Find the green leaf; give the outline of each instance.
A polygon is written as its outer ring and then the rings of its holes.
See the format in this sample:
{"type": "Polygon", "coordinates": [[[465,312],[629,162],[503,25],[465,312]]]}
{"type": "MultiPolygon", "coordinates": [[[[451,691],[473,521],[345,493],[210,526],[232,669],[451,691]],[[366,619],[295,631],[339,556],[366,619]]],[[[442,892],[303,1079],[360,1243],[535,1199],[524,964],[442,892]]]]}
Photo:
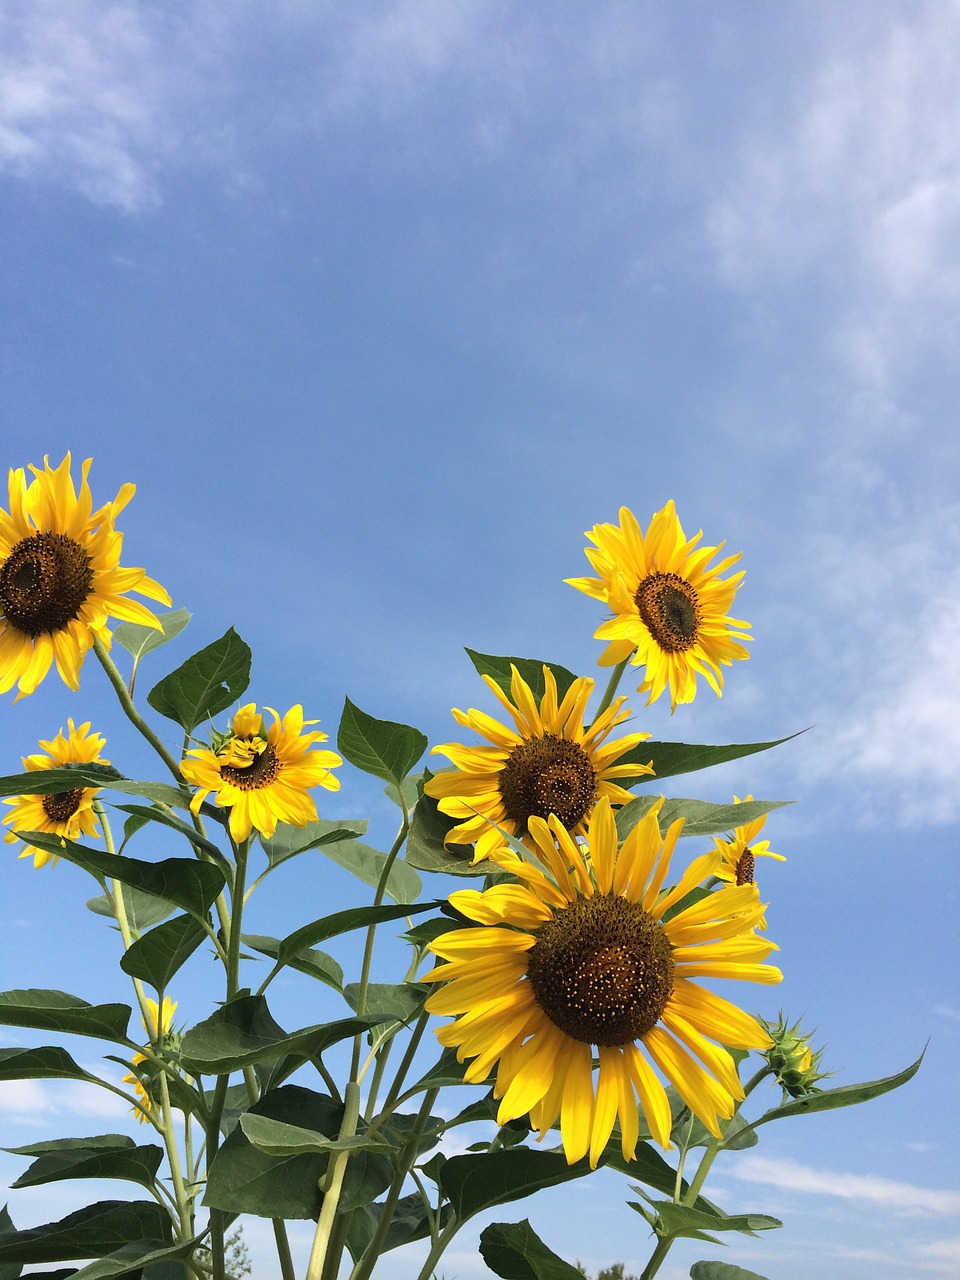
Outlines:
{"type": "Polygon", "coordinates": [[[405,855],[408,864],[420,870],[464,876],[483,876],[496,869],[497,865],[488,859],[472,865],[473,846],[456,846],[448,849],[444,844],[445,835],[457,824],[457,820],[440,813],[436,800],[424,794],[419,800],[412,814],[405,855]]]}
{"type": "MultiPolygon", "coordinates": [[[[6,1264],[0,1264],[0,1280],[18,1280],[23,1266],[12,1263],[6,1264]]],[[[16,1231],[10,1216],[6,1204],[0,1208],[0,1236],[16,1231]]],[[[51,1276],[48,1280],[55,1280],[51,1276]]]]}
{"type": "MultiPolygon", "coordinates": [[[[628,1202],[630,1206],[648,1221],[660,1238],[691,1238],[716,1243],[710,1232],[721,1231],[735,1231],[752,1237],[759,1231],[778,1228],[783,1225],[780,1220],[764,1214],[727,1215],[713,1205],[710,1209],[679,1204],[671,1200],[654,1200],[644,1196],[648,1203],[643,1206],[635,1202],[628,1202]]],[[[635,1186],[634,1190],[643,1194],[642,1188],[635,1186]]]]}
{"type": "MultiPolygon", "coordinates": [[[[715,804],[693,799],[667,798],[660,811],[658,818],[661,831],[665,832],[677,818],[685,818],[682,836],[712,836],[731,832],[735,829],[793,801],[749,801],[738,804],[715,804]]],[[[616,814],[617,831],[621,842],[660,798],[645,794],[624,806],[616,814]]]]}
{"type": "Polygon", "coordinates": [[[186,789],[163,783],[137,781],[125,778],[113,765],[93,762],[81,764],[67,764],[54,769],[29,771],[0,778],[0,796],[58,794],[78,786],[86,788],[104,788],[145,797],[155,802],[185,809],[189,808],[191,794],[186,789]]]}
{"type": "Polygon", "coordinates": [[[490,676],[502,691],[510,698],[511,664],[516,666],[520,675],[530,688],[538,704],[544,696],[546,686],[543,671],[544,664],[552,670],[557,686],[558,700],[561,701],[577,677],[561,665],[523,658],[503,657],[485,654],[465,648],[478,674],[490,676]]]}
{"type": "Polygon", "coordinates": [[[72,1058],[66,1051],[58,1046],[45,1046],[37,1048],[22,1048],[0,1049],[0,1080],[17,1080],[51,1078],[87,1080],[92,1078],[72,1058]]]}
{"type": "Polygon", "coordinates": [[[729,1264],[713,1261],[702,1261],[696,1263],[691,1267],[690,1274],[691,1280],[767,1280],[755,1272],[729,1264]]]}
{"type": "Polygon", "coordinates": [[[757,1120],[753,1122],[753,1128],[773,1120],[789,1116],[817,1113],[860,1104],[893,1090],[908,1082],[918,1071],[925,1055],[925,1050],[916,1061],[899,1073],[875,1081],[838,1087],[809,1094],[767,1111],[757,1120]]]}
{"type": "Polygon", "coordinates": [[[188,610],[183,608],[156,615],[161,625],[161,629],[122,621],[114,630],[114,637],[119,644],[130,653],[137,662],[148,653],[162,646],[180,634],[190,621],[192,616],[188,610]]]}
{"type": "Polygon", "coordinates": [[[232,627],[221,638],[197,653],[153,687],[147,698],[149,705],[156,711],[180,724],[189,735],[201,721],[213,717],[236,701],[248,687],[252,652],[232,627]]]}
{"type": "Polygon", "coordinates": [[[189,915],[180,915],[156,927],[132,944],[120,959],[120,968],[130,976],[146,982],[161,992],[165,990],[171,978],[206,939],[208,935],[200,921],[189,915]]]}
{"type": "MultiPolygon", "coordinates": [[[[348,839],[325,844],[321,848],[320,852],[350,872],[363,882],[373,887],[377,887],[387,859],[387,855],[357,840],[348,839]]],[[[415,901],[422,889],[421,881],[415,870],[402,858],[397,857],[392,863],[386,886],[386,893],[397,902],[415,901]]]]}
{"type": "Polygon", "coordinates": [[[102,879],[113,879],[173,903],[190,914],[204,916],[225,884],[223,873],[213,864],[190,859],[171,858],[154,863],[89,848],[65,838],[38,832],[25,835],[31,844],[53,853],[102,879]]]}
{"type": "MultiPolygon", "coordinates": [[[[154,1145],[137,1146],[129,1139],[122,1145],[117,1145],[116,1139],[121,1135],[104,1135],[111,1141],[105,1145],[97,1138],[87,1140],[88,1145],[81,1147],[61,1144],[55,1149],[45,1150],[11,1186],[16,1189],[75,1178],[108,1178],[134,1182],[149,1188],[153,1187],[164,1153],[161,1147],[154,1145]]],[[[44,1144],[50,1148],[56,1144],[44,1144]]]]}
{"type": "MultiPolygon", "coordinates": [[[[322,982],[339,992],[343,990],[343,970],[337,961],[326,953],[316,949],[306,948],[296,955],[287,959],[285,963],[290,967],[322,982]]],[[[243,934],[241,940],[245,946],[275,960],[279,952],[280,943],[278,939],[268,936],[243,934]]]]}
{"type": "MultiPolygon", "coordinates": [[[[164,1264],[168,1265],[175,1259],[186,1258],[191,1254],[197,1242],[195,1239],[170,1246],[158,1241],[142,1240],[129,1243],[75,1272],[70,1280],[112,1280],[132,1273],[143,1274],[158,1280],[164,1275],[164,1264]]],[[[179,1270],[179,1277],[186,1277],[187,1273],[182,1266],[179,1270]]]]}
{"type": "Polygon", "coordinates": [[[199,834],[191,823],[186,822],[162,808],[157,807],[132,804],[116,804],[116,808],[131,815],[145,823],[153,821],[167,827],[185,836],[196,849],[202,850],[215,858],[223,858],[222,852],[216,844],[199,834]]]}
{"type": "Polygon", "coordinates": [[[661,779],[704,769],[773,748],[800,735],[803,731],[776,740],[748,744],[706,745],[678,743],[649,740],[643,742],[618,760],[618,764],[652,764],[656,775],[644,779],[655,786],[661,779]]]}
{"type": "MultiPolygon", "coordinates": [[[[393,984],[372,983],[367,986],[365,1016],[378,1017],[387,1020],[406,1023],[418,1015],[430,990],[426,985],[413,983],[393,984]]],[[[344,997],[352,1009],[357,1010],[360,984],[352,983],[343,988],[344,997]]]]}
{"type": "Polygon", "coordinates": [[[99,1038],[126,1045],[130,1044],[126,1032],[132,1011],[129,1006],[117,1003],[93,1005],[77,997],[57,990],[41,989],[18,989],[0,993],[0,1024],[49,1030],[99,1038]]]}
{"type": "Polygon", "coordinates": [[[100,1257],[133,1241],[150,1240],[168,1244],[171,1239],[171,1219],[166,1209],[151,1201],[101,1201],[79,1210],[54,1223],[0,1235],[0,1263],[42,1263],[100,1257]]]}
{"type": "Polygon", "coordinates": [[[441,905],[439,899],[424,903],[369,906],[348,909],[323,917],[300,928],[281,941],[278,956],[279,961],[286,964],[291,956],[297,955],[306,948],[352,930],[374,924],[378,924],[435,909],[441,905]]]}
{"type": "Polygon", "coordinates": [[[484,1261],[493,1272],[505,1280],[582,1280],[582,1273],[551,1251],[535,1233],[528,1219],[515,1224],[493,1223],[481,1231],[479,1248],[484,1261]]]}
{"type": "Polygon", "coordinates": [[[311,849],[333,843],[354,838],[364,833],[368,825],[366,820],[341,819],[332,821],[316,820],[303,827],[297,827],[283,823],[278,823],[275,835],[269,839],[259,836],[260,842],[266,854],[271,869],[291,858],[311,849]]]}
{"type": "MultiPolygon", "coordinates": [[[[624,1161],[619,1135],[610,1140],[600,1160],[601,1165],[615,1169],[628,1176],[636,1179],[664,1194],[673,1195],[676,1185],[676,1170],[662,1157],[657,1149],[646,1142],[638,1143],[633,1161],[624,1161]]],[[[684,1195],[688,1189],[686,1182],[681,1179],[681,1191],[684,1195]]],[[[710,1203],[699,1199],[696,1206],[706,1208],[710,1203]]]]}
{"type": "Polygon", "coordinates": [[[346,697],[338,733],[338,748],[349,762],[363,771],[399,786],[427,748],[428,740],[420,731],[408,725],[374,718],[362,711],[346,697]]]}
{"type": "MultiPolygon", "coordinates": [[[[128,923],[135,933],[142,933],[154,925],[168,918],[176,909],[173,904],[136,889],[129,885],[121,887],[128,923]]],[[[105,894],[89,899],[86,904],[87,908],[96,914],[113,919],[114,911],[111,899],[105,894]]]]}
{"type": "Polygon", "coordinates": [[[590,1172],[589,1161],[585,1158],[570,1166],[561,1152],[531,1150],[527,1148],[514,1148],[484,1154],[455,1156],[448,1159],[439,1176],[441,1188],[453,1204],[458,1217],[464,1220],[485,1209],[525,1197],[540,1189],[583,1177],[590,1172]]]}
{"type": "MultiPolygon", "coordinates": [[[[421,1196],[417,1192],[398,1199],[382,1247],[384,1252],[424,1238],[429,1234],[430,1224],[421,1196]]],[[[354,1261],[358,1261],[374,1236],[384,1209],[384,1204],[367,1202],[354,1205],[350,1218],[347,1239],[347,1246],[354,1261]]],[[[442,1229],[449,1219],[451,1211],[449,1205],[443,1205],[438,1216],[438,1227],[442,1229]]],[[[351,1161],[348,1166],[347,1179],[350,1175],[350,1167],[363,1157],[359,1157],[357,1161],[351,1161]]]]}
{"type": "MultiPolygon", "coordinates": [[[[270,1156],[256,1149],[238,1126],[226,1139],[211,1163],[203,1204],[231,1213],[248,1213],[263,1217],[294,1219],[317,1218],[322,1202],[319,1183],[327,1168],[328,1156],[322,1153],[287,1156],[270,1156]]],[[[288,1085],[267,1093],[246,1113],[312,1130],[331,1139],[338,1138],[343,1112],[342,1107],[330,1098],[298,1086],[288,1085]]]]}
{"type": "Polygon", "coordinates": [[[367,1030],[379,1020],[371,1017],[345,1019],[326,1024],[319,1024],[288,1034],[274,1021],[263,996],[241,996],[223,1005],[208,1018],[185,1033],[181,1043],[182,1062],[194,1074],[225,1074],[283,1054],[298,1053],[308,1058],[321,1053],[332,1044],[367,1030]]]}
{"type": "Polygon", "coordinates": [[[336,1151],[367,1151],[388,1152],[393,1149],[390,1143],[360,1135],[347,1138],[333,1138],[304,1127],[272,1119],[249,1111],[240,1118],[239,1125],[244,1134],[258,1151],[273,1156],[292,1156],[310,1153],[330,1153],[336,1151]]]}

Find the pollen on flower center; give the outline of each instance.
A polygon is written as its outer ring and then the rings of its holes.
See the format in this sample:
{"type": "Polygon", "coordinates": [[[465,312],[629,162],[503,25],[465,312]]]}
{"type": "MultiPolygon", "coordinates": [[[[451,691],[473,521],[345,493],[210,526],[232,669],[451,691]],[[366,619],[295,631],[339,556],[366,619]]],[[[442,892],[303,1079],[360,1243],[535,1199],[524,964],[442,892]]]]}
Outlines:
{"type": "Polygon", "coordinates": [[[755,882],[755,867],[756,859],[751,849],[747,848],[737,861],[736,870],[736,885],[741,886],[745,884],[751,884],[755,882]]]}
{"type": "Polygon", "coordinates": [[[22,540],[14,546],[0,569],[0,605],[7,620],[15,629],[32,638],[42,633],[60,631],[77,616],[90,591],[93,580],[93,570],[90,558],[82,546],[65,534],[43,531],[22,540]]]}
{"type": "Polygon", "coordinates": [[[79,809],[84,797],[84,790],[80,788],[75,788],[65,792],[48,794],[42,797],[41,806],[46,816],[54,823],[67,823],[79,809]]]}
{"type": "Polygon", "coordinates": [[[637,904],[616,895],[577,899],[546,922],[537,932],[537,942],[527,955],[527,974],[539,1007],[558,1028],[577,1041],[604,1046],[621,1046],[645,1036],[658,1022],[672,993],[674,980],[672,949],[663,927],[637,904]]]}
{"type": "Polygon", "coordinates": [[[513,749],[499,776],[499,788],[507,815],[523,830],[531,816],[547,819],[552,812],[569,831],[575,829],[591,811],[597,797],[597,777],[589,756],[580,744],[553,734],[546,734],[542,737],[530,739],[513,749]]]}
{"type": "Polygon", "coordinates": [[[655,573],[640,581],[634,599],[641,618],[660,647],[667,652],[684,652],[696,644],[701,616],[701,608],[698,594],[691,584],[676,573],[655,573]]]}
{"type": "Polygon", "coordinates": [[[283,766],[272,745],[267,743],[259,754],[254,755],[251,764],[241,767],[224,763],[220,768],[221,777],[242,791],[249,791],[264,788],[276,781],[280,774],[283,766]]]}

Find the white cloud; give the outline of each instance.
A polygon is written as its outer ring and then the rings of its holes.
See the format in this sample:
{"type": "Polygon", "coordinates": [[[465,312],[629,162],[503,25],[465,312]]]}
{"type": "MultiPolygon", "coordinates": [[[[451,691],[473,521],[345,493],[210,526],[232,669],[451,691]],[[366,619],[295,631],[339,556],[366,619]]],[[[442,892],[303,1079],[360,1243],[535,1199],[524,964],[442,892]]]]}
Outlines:
{"type": "Polygon", "coordinates": [[[905,1215],[951,1216],[960,1213],[960,1192],[923,1188],[881,1177],[817,1169],[802,1165],[791,1159],[746,1155],[730,1166],[729,1171],[735,1178],[788,1190],[825,1196],[867,1204],[905,1215]]]}
{"type": "Polygon", "coordinates": [[[40,1118],[52,1115],[131,1119],[131,1109],[122,1099],[96,1086],[77,1081],[46,1082],[38,1080],[0,1081],[0,1110],[11,1122],[30,1123],[40,1118]]]}

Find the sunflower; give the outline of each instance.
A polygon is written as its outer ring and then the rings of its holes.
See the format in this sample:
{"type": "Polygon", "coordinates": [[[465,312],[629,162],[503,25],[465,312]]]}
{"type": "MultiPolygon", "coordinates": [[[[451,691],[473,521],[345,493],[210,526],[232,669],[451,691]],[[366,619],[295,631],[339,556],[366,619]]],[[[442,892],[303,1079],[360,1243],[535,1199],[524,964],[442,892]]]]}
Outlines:
{"type": "MultiPolygon", "coordinates": [[[[145,1001],[149,1011],[151,1020],[150,1026],[143,1020],[144,1028],[152,1042],[160,1047],[166,1047],[178,1039],[172,1031],[172,1020],[179,1003],[165,995],[161,1007],[148,996],[145,1001]]],[[[136,1068],[148,1059],[144,1053],[138,1053],[133,1058],[131,1064],[135,1071],[124,1076],[122,1082],[132,1084],[142,1106],[132,1108],[139,1123],[145,1123],[156,1111],[156,1103],[151,1090],[153,1078],[151,1074],[137,1073],[136,1068]]]]}
{"type": "Polygon", "coordinates": [[[30,466],[35,478],[28,483],[23,468],[9,471],[9,513],[0,510],[0,694],[18,684],[18,698],[35,691],[54,663],[68,687],[78,689],[81,663],[97,637],[109,648],[111,636],[107,623],[110,616],[159,629],[159,619],[144,604],[124,598],[131,590],[170,606],[168,592],[139,569],[119,566],[123,535],[113,528],[114,519],[134,495],[135,485],[125,483],[115,499],[94,512],[87,477],[92,460],[83,462],[79,497],[70,474],[70,453],[53,469],[45,457],[43,470],[30,466]]]}
{"type": "MultiPolygon", "coordinates": [[[[5,842],[15,843],[19,838],[16,832],[23,831],[49,832],[75,841],[82,834],[97,836],[97,820],[91,804],[101,788],[72,787],[61,792],[5,798],[4,803],[15,806],[2,820],[13,828],[5,834],[5,842]]],[[[105,746],[105,740],[99,733],[89,734],[90,722],[86,722],[77,729],[71,717],[68,721],[68,737],[61,729],[53,740],[38,742],[44,752],[22,757],[23,766],[27,771],[46,770],[73,763],[110,763],[100,755],[105,746]]],[[[54,866],[59,858],[47,851],[27,845],[19,854],[19,858],[34,857],[34,867],[42,867],[51,861],[54,866]]]]}
{"type": "Polygon", "coordinates": [[[340,782],[329,770],[343,763],[340,757],[330,750],[311,751],[312,744],[328,740],[323,731],[302,732],[305,724],[317,724],[315,720],[305,721],[300,704],[288,711],[281,722],[277,712],[268,707],[275,720],[268,729],[254,702],[240,708],[232,720],[230,731],[215,741],[215,750],[205,747],[190,750],[180,766],[184,777],[199,789],[190,805],[195,815],[208,795],[213,794],[218,805],[230,809],[229,830],[237,844],[248,838],[254,828],[268,839],[275,834],[278,821],[301,827],[317,818],[316,805],[307,790],[317,785],[336,792],[340,782]]]}
{"type": "Polygon", "coordinates": [[[526,1114],[542,1137],[558,1121],[568,1163],[588,1155],[595,1167],[618,1118],[624,1159],[633,1159],[639,1135],[638,1099],[651,1135],[664,1147],[670,1146],[671,1110],[667,1093],[643,1051],[714,1136],[744,1095],[729,1048],[767,1049],[772,1039],[756,1019],[693,980],[727,978],[774,983],[783,975],[763,961],[776,946],[753,929],[762,908],[755,885],[724,886],[677,910],[677,904],[715,870],[717,851],[696,858],[672,889],[662,891],[683,820],[675,821],[662,838],[657,805],[635,826],[619,849],[612,807],[602,798],[589,821],[586,851],[555,818],[529,820],[539,866],[502,845],[491,853],[495,861],[517,879],[487,889],[454,891],[450,903],[478,925],[444,933],[429,945],[442,962],[423,979],[446,984],[427,998],[428,1011],[456,1018],[437,1032],[441,1045],[456,1047],[458,1060],[473,1059],[463,1075],[467,1083],[481,1083],[497,1065],[494,1088],[500,1125],[526,1114]],[[594,1087],[594,1045],[600,1061],[594,1087]]]}
{"type": "Polygon", "coordinates": [[[723,679],[720,667],[750,656],[739,640],[749,640],[748,623],[727,616],[744,574],[742,570],[725,579],[720,576],[741,557],[737,553],[712,566],[708,563],[722,547],[698,547],[702,531],[688,541],[680,524],[672,500],[653,517],[645,535],[627,507],[620,508],[620,525],[599,524],[585,534],[596,546],[584,550],[599,577],[569,578],[567,583],[609,606],[614,616],[599,626],[594,636],[609,643],[599,661],[601,666],[616,665],[627,659],[645,667],[645,678],[638,691],[648,693],[648,704],[658,699],[669,685],[672,707],[694,700],[698,673],[721,696],[723,679]]]}
{"type": "MultiPolygon", "coordinates": [[[[757,841],[756,837],[764,827],[767,814],[735,829],[729,840],[714,836],[714,846],[722,858],[714,874],[721,880],[739,885],[755,882],[755,861],[757,857],[768,856],[780,861],[787,861],[784,856],[776,853],[770,849],[768,840],[757,841]]],[[[745,802],[753,801],[753,795],[746,795],[745,802]]],[[[735,804],[741,803],[740,798],[734,795],[735,804]]]]}
{"type": "Polygon", "coordinates": [[[651,735],[638,732],[604,743],[613,728],[629,717],[622,708],[626,698],[618,698],[586,729],[583,716],[595,681],[583,677],[575,679],[560,702],[555,678],[549,666],[543,665],[545,690],[538,706],[534,693],[513,664],[509,698],[489,675],[481,677],[513,719],[515,728],[509,728],[479,710],[452,710],[455,721],[485,737],[491,746],[440,745],[432,749],[447,756],[457,768],[431,778],[424,787],[443,813],[461,821],[445,835],[447,844],[476,844],[475,861],[483,860],[502,839],[501,830],[523,838],[533,817],[546,819],[552,812],[567,831],[579,833],[598,799],[604,798],[621,805],[634,797],[613,779],[653,774],[651,765],[615,763],[651,735]]]}

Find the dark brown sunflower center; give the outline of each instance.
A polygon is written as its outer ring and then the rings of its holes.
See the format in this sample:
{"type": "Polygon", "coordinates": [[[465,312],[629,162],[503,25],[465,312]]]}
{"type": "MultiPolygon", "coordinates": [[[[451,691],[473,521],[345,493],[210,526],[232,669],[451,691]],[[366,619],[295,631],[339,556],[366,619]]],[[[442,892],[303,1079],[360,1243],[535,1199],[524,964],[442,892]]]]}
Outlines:
{"type": "Polygon", "coordinates": [[[684,652],[696,643],[701,615],[698,593],[684,578],[672,573],[654,573],[643,580],[638,587],[634,597],[640,616],[661,649],[667,652],[684,652]]]}
{"type": "Polygon", "coordinates": [[[596,800],[597,780],[593,766],[584,748],[576,742],[547,733],[541,738],[530,739],[513,749],[499,777],[499,789],[507,815],[523,832],[530,817],[535,816],[545,819],[553,812],[568,831],[575,829],[589,813],[596,800]]]}
{"type": "Polygon", "coordinates": [[[738,860],[736,868],[736,884],[740,886],[754,883],[755,877],[755,857],[750,848],[747,848],[738,860]]]}
{"type": "Polygon", "coordinates": [[[8,622],[18,631],[33,638],[42,633],[62,630],[78,613],[89,592],[94,577],[90,559],[83,547],[65,534],[40,532],[16,543],[0,569],[0,606],[8,622]]]}
{"type": "Polygon", "coordinates": [[[222,764],[220,771],[222,778],[236,786],[243,791],[250,791],[267,787],[277,779],[282,769],[282,765],[272,745],[267,744],[262,752],[254,758],[250,765],[243,767],[222,764]]]}
{"type": "Polygon", "coordinates": [[[527,973],[539,1007],[558,1028],[575,1040],[596,1045],[619,1046],[643,1037],[658,1023],[673,989],[674,973],[672,949],[662,926],[639,906],[615,895],[579,899],[553,916],[538,931],[536,945],[528,952],[527,973]]]}
{"type": "Polygon", "coordinates": [[[42,799],[42,808],[47,818],[56,823],[67,823],[76,813],[79,808],[83,798],[83,789],[76,788],[65,792],[44,795],[42,799]]]}

